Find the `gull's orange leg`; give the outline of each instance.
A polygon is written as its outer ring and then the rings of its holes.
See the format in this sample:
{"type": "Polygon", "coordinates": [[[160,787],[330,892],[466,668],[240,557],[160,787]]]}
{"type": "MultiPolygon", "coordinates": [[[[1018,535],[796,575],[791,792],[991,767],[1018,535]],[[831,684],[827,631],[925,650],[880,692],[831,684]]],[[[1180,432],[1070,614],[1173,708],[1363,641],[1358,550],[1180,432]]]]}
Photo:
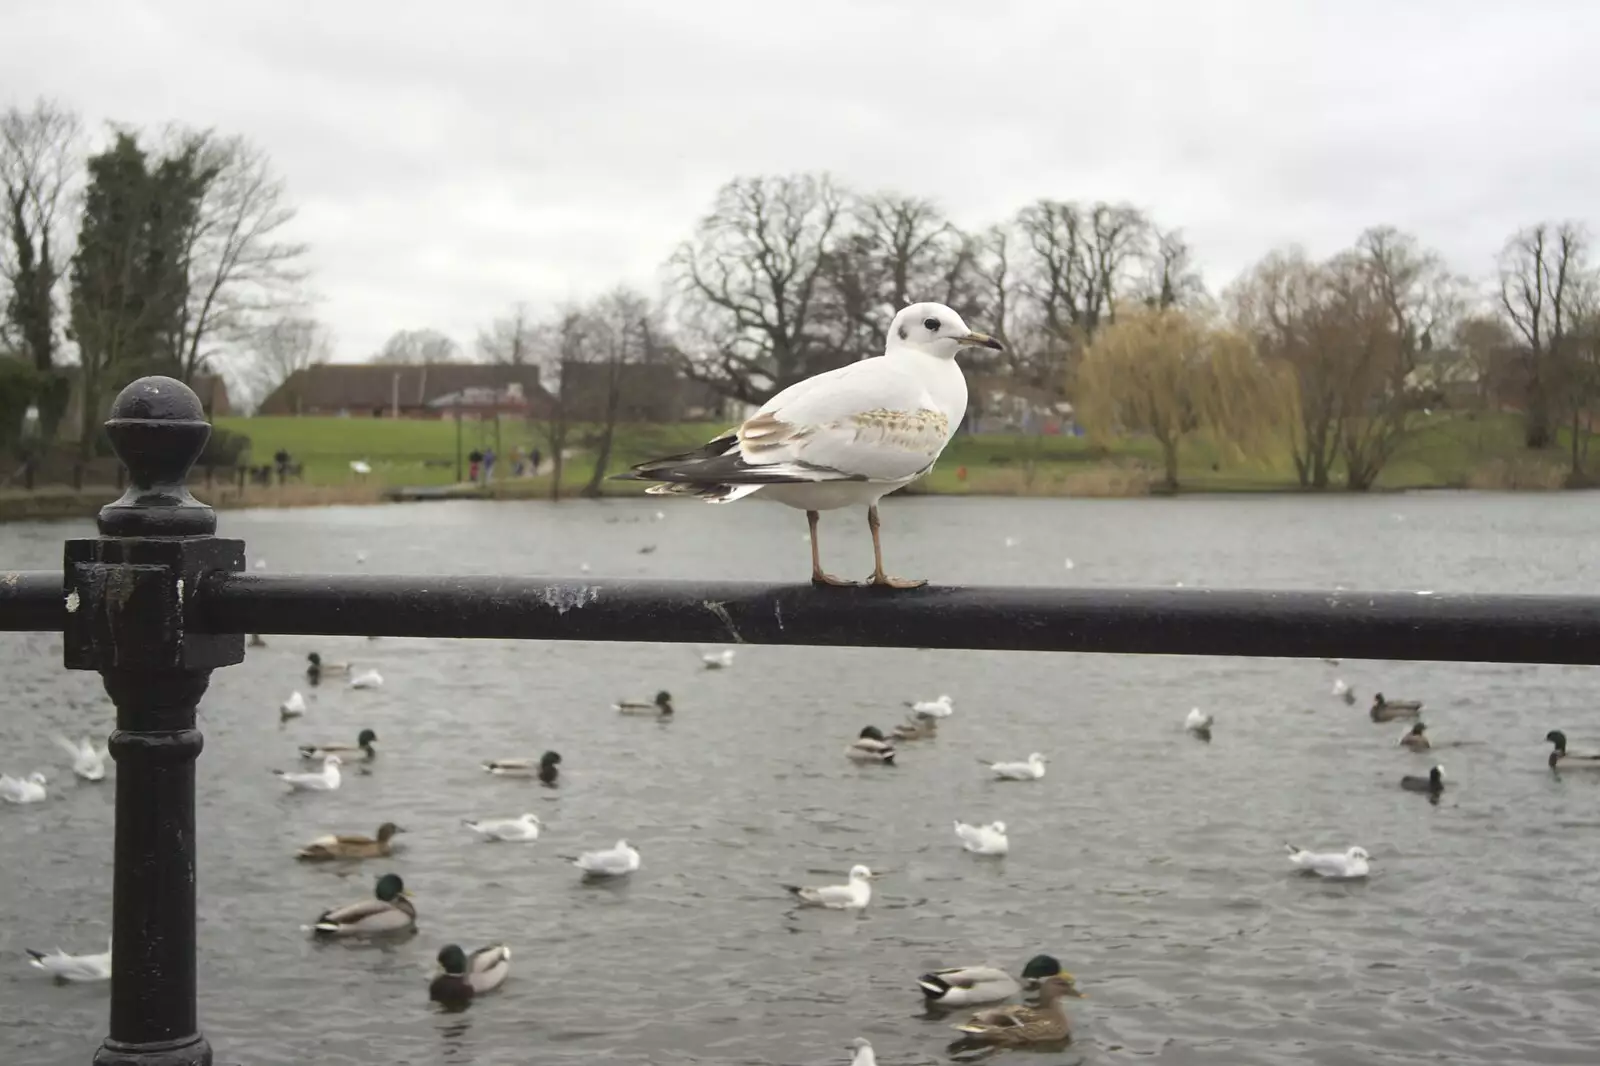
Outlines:
{"type": "Polygon", "coordinates": [[[880,521],[877,504],[869,506],[868,521],[872,536],[875,564],[875,569],[869,581],[873,585],[899,589],[917,588],[927,584],[926,579],[906,579],[891,577],[884,572],[880,537],[880,521]]]}
{"type": "Polygon", "coordinates": [[[806,513],[810,532],[811,554],[813,567],[812,580],[814,585],[841,587],[856,586],[856,582],[835,577],[824,572],[821,566],[818,539],[819,512],[809,509],[806,513]]]}

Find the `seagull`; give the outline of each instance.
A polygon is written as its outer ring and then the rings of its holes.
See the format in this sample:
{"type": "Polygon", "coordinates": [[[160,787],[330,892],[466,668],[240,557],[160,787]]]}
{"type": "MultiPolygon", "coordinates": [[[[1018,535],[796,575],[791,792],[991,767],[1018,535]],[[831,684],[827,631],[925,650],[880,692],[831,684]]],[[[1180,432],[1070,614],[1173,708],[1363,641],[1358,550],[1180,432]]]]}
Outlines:
{"type": "Polygon", "coordinates": [[[111,975],[111,948],[109,942],[105,953],[89,955],[72,955],[64,952],[58,947],[52,954],[29,949],[24,949],[31,958],[30,965],[49,973],[57,982],[88,982],[108,980],[111,975]]]}
{"type": "Polygon", "coordinates": [[[1336,678],[1332,686],[1332,694],[1336,697],[1343,699],[1345,703],[1353,705],[1355,701],[1355,696],[1349,685],[1341,678],[1336,678]]]}
{"type": "Polygon", "coordinates": [[[868,583],[889,588],[914,588],[926,580],[894,578],[883,571],[878,500],[928,473],[955,433],[967,410],[967,384],[954,356],[962,347],[1004,348],[998,340],[970,329],[953,309],[937,303],[916,303],[897,312],[889,328],[883,357],[864,359],[793,384],[778,393],[747,420],[698,449],[638,464],[617,478],[658,482],[648,493],[690,495],[712,503],[727,503],[755,493],[806,512],[810,533],[813,584],[832,586],[857,584],[825,573],[821,565],[817,536],[820,511],[866,505],[876,564],[868,583]]]}
{"type": "Polygon", "coordinates": [[[701,655],[701,660],[706,669],[723,669],[730,668],[733,664],[735,653],[735,649],[725,649],[720,651],[701,655]]]}
{"type": "Polygon", "coordinates": [[[1211,741],[1211,733],[1215,716],[1202,713],[1198,708],[1192,708],[1185,720],[1185,730],[1204,740],[1211,741]]]}
{"type": "Polygon", "coordinates": [[[800,905],[836,909],[863,909],[869,904],[872,894],[870,882],[873,877],[871,870],[865,865],[856,865],[850,869],[847,884],[815,887],[807,887],[787,884],[782,886],[799,900],[800,905]]]}
{"type": "Polygon", "coordinates": [[[90,739],[85,738],[75,743],[62,736],[57,735],[53,738],[59,746],[73,757],[72,772],[86,781],[102,781],[106,772],[105,759],[109,757],[109,751],[105,748],[97,748],[90,739]]]}
{"type": "Polygon", "coordinates": [[[359,673],[352,677],[348,686],[353,689],[366,689],[382,687],[384,681],[382,675],[375,669],[369,669],[359,673]]]}
{"type": "Polygon", "coordinates": [[[877,1066],[874,1049],[871,1043],[867,1039],[858,1037],[853,1040],[847,1049],[852,1052],[851,1066],[877,1066]]]}
{"type": "Polygon", "coordinates": [[[608,878],[624,876],[637,871],[641,864],[640,852],[625,840],[618,840],[613,848],[581,853],[570,861],[583,872],[586,878],[608,878]]]}
{"type": "Polygon", "coordinates": [[[292,692],[290,697],[280,705],[280,716],[283,720],[302,716],[308,707],[301,692],[297,690],[292,692]]]}
{"type": "Polygon", "coordinates": [[[365,564],[368,558],[368,553],[364,550],[358,550],[355,556],[355,560],[358,565],[365,564]]]}
{"type": "Polygon", "coordinates": [[[40,802],[46,799],[46,775],[36,771],[23,778],[16,778],[6,774],[0,774],[0,800],[15,804],[26,804],[40,802]]]}
{"type": "Polygon", "coordinates": [[[363,460],[353,460],[349,464],[351,470],[358,475],[365,475],[370,474],[372,469],[369,463],[363,460]]]}
{"type": "Polygon", "coordinates": [[[521,842],[532,842],[538,839],[542,823],[536,814],[526,813],[518,818],[474,821],[464,819],[463,824],[475,833],[489,841],[521,842]]]}
{"type": "Polygon", "coordinates": [[[979,761],[990,768],[996,778],[1000,780],[1033,780],[1041,778],[1045,775],[1047,759],[1041,754],[1036,752],[1029,755],[1028,760],[1021,762],[990,762],[980,759],[979,761]]]}
{"type": "Polygon", "coordinates": [[[330,754],[324,757],[322,770],[314,772],[296,772],[277,770],[271,771],[294,791],[328,791],[337,790],[342,782],[339,767],[342,762],[339,756],[330,754]]]}
{"type": "Polygon", "coordinates": [[[259,571],[267,569],[267,564],[266,560],[258,558],[254,564],[254,569],[259,571]]]}
{"type": "Polygon", "coordinates": [[[1004,855],[1009,853],[1009,845],[1004,821],[996,821],[988,825],[972,825],[956,820],[954,824],[954,830],[964,849],[971,853],[981,855],[1004,855]]]}
{"type": "Polygon", "coordinates": [[[928,701],[906,701],[905,705],[910,707],[915,714],[933,718],[942,718],[950,716],[953,712],[953,700],[948,694],[942,694],[936,700],[928,701]]]}
{"type": "Polygon", "coordinates": [[[1316,853],[1285,843],[1289,861],[1298,869],[1312,873],[1327,879],[1338,880],[1364,878],[1369,874],[1369,854],[1360,846],[1352,846],[1345,852],[1316,853]]]}

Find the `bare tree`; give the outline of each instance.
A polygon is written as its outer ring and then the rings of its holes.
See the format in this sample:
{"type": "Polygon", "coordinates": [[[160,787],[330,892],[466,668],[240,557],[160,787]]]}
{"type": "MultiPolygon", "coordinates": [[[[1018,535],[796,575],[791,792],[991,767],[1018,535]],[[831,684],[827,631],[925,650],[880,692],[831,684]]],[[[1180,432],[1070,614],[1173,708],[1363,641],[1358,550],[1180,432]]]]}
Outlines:
{"type": "Polygon", "coordinates": [[[1481,409],[1489,410],[1505,387],[1508,365],[1518,357],[1518,339],[1503,316],[1492,312],[1480,311],[1465,317],[1456,325],[1454,343],[1466,368],[1476,385],[1477,403],[1481,409]]]}
{"type": "Polygon", "coordinates": [[[1319,490],[1328,488],[1340,438],[1338,423],[1344,400],[1339,341],[1328,329],[1323,312],[1325,294],[1323,273],[1298,246],[1271,252],[1237,280],[1226,293],[1236,324],[1252,339],[1260,359],[1274,370],[1280,386],[1275,405],[1261,409],[1260,416],[1281,423],[1289,443],[1300,486],[1319,490]]]}
{"type": "Polygon", "coordinates": [[[187,288],[177,335],[171,338],[173,364],[186,382],[202,371],[220,343],[247,341],[271,315],[282,313],[300,303],[299,287],[306,277],[304,261],[308,245],[287,240],[284,232],[297,213],[288,202],[286,184],[274,174],[267,153],[242,137],[219,137],[211,131],[169,130],[169,139],[196,151],[207,180],[199,211],[184,240],[187,288]]]}
{"type": "Polygon", "coordinates": [[[1552,445],[1560,366],[1588,290],[1592,285],[1592,272],[1587,260],[1588,238],[1581,226],[1572,222],[1535,224],[1510,237],[1501,255],[1499,296],[1502,310],[1523,343],[1522,362],[1525,393],[1525,443],[1528,448],[1543,448],[1552,445]]]}
{"type": "Polygon", "coordinates": [[[977,245],[947,220],[932,201],[889,193],[852,200],[839,233],[825,257],[824,279],[817,316],[830,343],[846,360],[877,354],[883,348],[885,326],[900,308],[922,300],[944,303],[964,314],[973,314],[978,301],[978,285],[972,270],[977,245]]]}
{"type": "Polygon", "coordinates": [[[1154,232],[1153,246],[1150,250],[1149,276],[1145,283],[1147,290],[1143,298],[1146,306],[1162,310],[1194,304],[1205,295],[1204,282],[1193,261],[1192,251],[1179,230],[1154,232]]]}
{"type": "Polygon", "coordinates": [[[72,222],[68,192],[80,174],[82,129],[78,114],[58,104],[40,98],[26,111],[14,106],[0,114],[0,206],[3,210],[3,237],[0,241],[0,281],[5,282],[5,302],[0,308],[0,340],[10,337],[41,372],[53,366],[58,343],[56,292],[70,266],[72,222]]]}
{"type": "Polygon", "coordinates": [[[518,366],[534,362],[536,357],[537,326],[526,304],[519,302],[512,309],[509,315],[496,319],[487,330],[480,330],[476,342],[477,353],[485,362],[518,366]]]}
{"type": "Polygon", "coordinates": [[[333,352],[333,336],[325,325],[309,317],[286,315],[258,329],[243,346],[244,355],[238,366],[237,377],[248,395],[257,405],[297,372],[331,360],[333,352]]]}
{"type": "Polygon", "coordinates": [[[1353,343],[1364,358],[1354,364],[1348,401],[1343,412],[1343,453],[1348,488],[1363,490],[1371,487],[1408,432],[1415,391],[1414,378],[1420,359],[1432,353],[1435,337],[1442,341],[1454,328],[1465,307],[1465,282],[1448,271],[1439,255],[1421,247],[1416,238],[1386,225],[1368,229],[1359,237],[1351,261],[1355,285],[1365,290],[1346,305],[1355,317],[1353,343]]]}
{"type": "Polygon", "coordinates": [[[413,330],[400,330],[390,336],[381,349],[372,359],[373,363],[400,365],[429,365],[459,361],[460,350],[455,341],[437,330],[426,328],[413,330]]]}
{"type": "Polygon", "coordinates": [[[570,307],[559,311],[554,321],[539,327],[535,346],[543,382],[549,397],[547,405],[530,420],[548,451],[552,464],[550,500],[561,500],[566,453],[574,422],[571,398],[561,378],[564,368],[587,359],[590,342],[588,321],[580,309],[570,307]]]}
{"type": "Polygon", "coordinates": [[[609,466],[627,368],[630,364],[647,361],[658,346],[660,330],[654,309],[643,295],[624,287],[616,290],[596,301],[584,314],[587,328],[587,361],[603,375],[603,402],[592,474],[581,495],[599,498],[609,466]]]}
{"type": "Polygon", "coordinates": [[[798,380],[848,361],[821,337],[815,315],[823,272],[841,220],[842,196],[826,176],[797,176],[736,179],[720,189],[713,212],[700,223],[695,239],[682,246],[671,261],[678,297],[677,315],[688,341],[685,371],[734,398],[753,404],[798,380]]]}

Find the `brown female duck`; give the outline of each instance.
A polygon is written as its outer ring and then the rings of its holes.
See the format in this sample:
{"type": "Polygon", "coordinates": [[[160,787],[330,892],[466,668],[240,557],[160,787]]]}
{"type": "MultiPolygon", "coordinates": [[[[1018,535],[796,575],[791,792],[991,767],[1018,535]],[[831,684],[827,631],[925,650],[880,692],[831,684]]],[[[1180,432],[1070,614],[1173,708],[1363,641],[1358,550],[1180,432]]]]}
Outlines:
{"type": "Polygon", "coordinates": [[[967,1021],[953,1027],[965,1034],[960,1043],[967,1047],[982,1046],[1012,1047],[1031,1044],[1052,1043],[1070,1039],[1071,1023],[1061,1001],[1063,997],[1087,998],[1076,987],[1073,975],[1063,971],[1039,980],[1039,997],[1037,1005],[1013,1005],[990,1008],[976,1013],[967,1021]]]}

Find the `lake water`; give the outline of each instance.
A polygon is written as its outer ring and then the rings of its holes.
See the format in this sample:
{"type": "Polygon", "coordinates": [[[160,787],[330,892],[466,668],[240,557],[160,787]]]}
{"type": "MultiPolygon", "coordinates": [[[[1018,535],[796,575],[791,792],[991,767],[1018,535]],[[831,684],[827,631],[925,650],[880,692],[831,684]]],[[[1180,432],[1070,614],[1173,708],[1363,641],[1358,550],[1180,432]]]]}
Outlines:
{"type": "MultiPolygon", "coordinates": [[[[1592,1064],[1600,1060],[1600,774],[1554,776],[1545,765],[1548,728],[1600,747],[1595,673],[1581,668],[746,647],[730,671],[704,671],[690,646],[271,638],[241,665],[217,672],[201,712],[207,747],[199,765],[201,1013],[220,1061],[252,1064],[847,1063],[850,1038],[869,1036],[885,1065],[948,1062],[949,1020],[925,1019],[913,979],[928,968],[990,961],[1014,969],[1039,950],[1058,955],[1091,999],[1069,1001],[1078,1037],[1070,1049],[1024,1062],[1204,1064],[1592,1064]],[[314,944],[298,929],[326,908],[368,896],[376,873],[393,868],[417,896],[421,933],[379,948],[314,944]],[[460,1016],[431,1011],[424,990],[439,945],[506,940],[514,949],[511,981],[460,1016]],[[379,732],[380,760],[332,794],[288,796],[268,771],[295,766],[296,743],[351,740],[363,726],[379,732]],[[898,720],[901,700],[944,693],[957,703],[936,740],[904,745],[900,766],[855,768],[841,751],[863,724],[898,720]],[[386,818],[406,827],[404,854],[350,871],[294,863],[294,848],[325,831],[370,832],[386,818]],[[281,726],[276,712],[313,649],[383,671],[381,692],[322,685],[303,719],[281,726]],[[885,871],[863,915],[792,911],[779,882],[833,883],[858,861],[885,871]],[[1369,882],[1331,885],[1291,874],[1283,841],[1330,849],[1361,843],[1374,857],[1369,882]],[[623,837],[641,846],[644,868],[625,886],[588,887],[557,857],[623,837]],[[1402,724],[1372,725],[1364,708],[1374,690],[1426,702],[1437,759],[1397,749],[1402,724]],[[565,755],[560,789],[486,776],[478,762],[552,748],[565,755]],[[531,810],[547,824],[535,845],[478,844],[459,821],[531,810]],[[997,862],[962,854],[951,831],[954,819],[1007,821],[1013,854],[997,862]],[[1052,757],[1048,777],[1028,784],[991,784],[976,758],[1020,758],[1037,749],[1052,757]],[[671,690],[680,713],[669,725],[615,715],[613,699],[671,690]],[[1451,786],[1437,807],[1396,783],[1439,760],[1451,786]],[[1196,704],[1218,715],[1213,744],[1187,738],[1180,724],[1196,704]],[[1329,694],[1340,676],[1362,697],[1350,708],[1329,694]]],[[[1317,500],[1291,498],[1074,501],[889,500],[883,512],[890,570],[947,583],[1304,587],[1594,593],[1600,586],[1600,496],[1429,495],[1317,500]]],[[[752,501],[727,507],[616,501],[559,505],[471,503],[222,514],[220,523],[272,571],[371,571],[597,575],[801,580],[809,573],[802,514],[752,501]]],[[[96,676],[62,671],[58,636],[0,634],[0,770],[57,769],[47,803],[0,810],[0,1062],[84,1064],[104,1030],[109,985],[56,987],[26,965],[23,947],[95,950],[108,935],[113,789],[65,777],[50,732],[105,734],[111,713],[96,676]]],[[[57,568],[64,536],[89,533],[87,522],[0,527],[0,562],[57,568]]],[[[831,570],[858,577],[871,567],[862,515],[826,516],[821,544],[831,570]]]]}

